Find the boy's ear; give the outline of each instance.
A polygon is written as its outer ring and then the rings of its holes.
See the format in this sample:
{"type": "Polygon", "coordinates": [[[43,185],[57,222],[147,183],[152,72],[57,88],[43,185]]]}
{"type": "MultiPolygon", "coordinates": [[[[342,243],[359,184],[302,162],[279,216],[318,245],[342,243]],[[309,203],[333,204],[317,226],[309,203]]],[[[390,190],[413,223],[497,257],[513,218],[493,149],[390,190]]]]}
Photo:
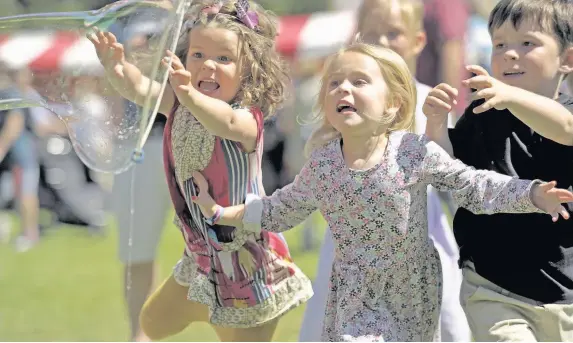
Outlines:
{"type": "Polygon", "coordinates": [[[414,53],[416,56],[420,54],[425,47],[427,42],[427,36],[425,32],[426,31],[418,31],[414,36],[414,53]]]}
{"type": "Polygon", "coordinates": [[[564,74],[568,74],[573,72],[573,47],[569,47],[564,50],[561,65],[559,69],[560,72],[564,74]]]}

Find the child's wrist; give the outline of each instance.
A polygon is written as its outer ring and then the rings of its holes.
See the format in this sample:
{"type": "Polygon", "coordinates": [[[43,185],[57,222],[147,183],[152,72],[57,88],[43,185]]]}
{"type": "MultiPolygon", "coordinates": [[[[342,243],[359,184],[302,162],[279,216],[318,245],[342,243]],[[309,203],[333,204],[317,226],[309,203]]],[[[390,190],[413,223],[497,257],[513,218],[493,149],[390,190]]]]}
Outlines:
{"type": "Polygon", "coordinates": [[[198,101],[198,98],[204,94],[201,93],[191,85],[189,85],[188,89],[185,93],[184,95],[185,95],[183,99],[179,99],[181,103],[192,110],[196,105],[198,101]]]}
{"type": "Polygon", "coordinates": [[[439,138],[442,137],[447,134],[448,130],[448,116],[445,116],[443,120],[428,120],[426,124],[426,128],[425,132],[427,136],[435,138],[439,138]]]}
{"type": "Polygon", "coordinates": [[[224,207],[217,205],[216,205],[213,211],[214,212],[212,216],[208,218],[205,218],[205,222],[209,225],[215,225],[220,221],[223,216],[224,212],[224,207]]]}

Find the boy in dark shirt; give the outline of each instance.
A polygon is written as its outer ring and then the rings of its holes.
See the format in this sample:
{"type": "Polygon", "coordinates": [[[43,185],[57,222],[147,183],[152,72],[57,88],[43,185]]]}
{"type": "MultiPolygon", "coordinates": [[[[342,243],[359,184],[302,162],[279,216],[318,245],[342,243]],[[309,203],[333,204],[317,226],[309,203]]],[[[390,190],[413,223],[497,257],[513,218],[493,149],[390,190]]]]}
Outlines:
{"type": "MultiPolygon", "coordinates": [[[[501,0],[489,16],[489,28],[493,44],[491,77],[483,68],[475,66],[467,67],[476,76],[464,81],[464,86],[475,90],[472,103],[453,129],[447,129],[447,114],[456,103],[458,90],[446,84],[440,84],[431,91],[424,104],[424,112],[428,118],[426,134],[458,159],[478,169],[487,169],[515,177],[557,181],[557,187],[568,188],[573,187],[573,98],[557,91],[573,67],[573,2],[567,0],[501,0]]],[[[545,214],[512,214],[476,215],[461,207],[454,217],[454,231],[460,250],[460,263],[464,272],[461,300],[476,341],[573,341],[573,221],[552,222],[545,214]]]]}

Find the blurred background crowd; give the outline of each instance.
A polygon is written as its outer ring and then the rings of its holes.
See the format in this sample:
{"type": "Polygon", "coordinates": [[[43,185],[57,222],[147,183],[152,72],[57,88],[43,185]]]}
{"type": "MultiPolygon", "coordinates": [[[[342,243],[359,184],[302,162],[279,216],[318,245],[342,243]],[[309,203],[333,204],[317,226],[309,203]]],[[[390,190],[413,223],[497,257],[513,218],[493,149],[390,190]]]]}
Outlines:
{"type": "MultiPolygon", "coordinates": [[[[126,313],[137,310],[137,301],[128,297],[124,300],[124,288],[145,295],[159,276],[167,273],[182,251],[179,233],[171,223],[172,216],[163,178],[160,159],[149,158],[146,162],[157,164],[140,175],[134,184],[136,198],[148,200],[145,205],[156,209],[156,218],[151,219],[136,210],[130,215],[130,172],[115,178],[90,170],[81,162],[73,148],[65,125],[56,115],[41,107],[4,111],[0,114],[0,207],[4,209],[0,219],[0,327],[0,341],[84,340],[113,341],[129,339],[129,332],[135,330],[126,313]],[[143,244],[126,227],[150,220],[165,228],[143,244]],[[137,243],[146,251],[140,256],[129,248],[137,243]],[[118,211],[129,215],[115,216],[118,211]]],[[[279,15],[280,27],[277,48],[291,66],[294,97],[266,127],[263,180],[266,192],[270,193],[293,180],[304,161],[302,149],[313,127],[304,123],[310,116],[318,88],[317,74],[326,55],[350,40],[354,30],[356,12],[361,0],[258,0],[263,6],[279,15]]],[[[433,87],[442,81],[456,86],[466,77],[464,65],[477,63],[488,69],[491,45],[487,25],[487,17],[497,0],[424,0],[426,8],[424,22],[428,42],[419,60],[416,77],[421,82],[433,87]]],[[[76,42],[63,35],[49,32],[48,37],[21,37],[15,34],[0,37],[0,99],[25,95],[33,97],[50,86],[42,81],[41,73],[72,73],[75,60],[68,55],[76,42]],[[7,67],[4,50],[33,45],[37,47],[31,54],[28,49],[17,69],[7,67]]],[[[311,278],[315,275],[317,255],[325,227],[320,215],[314,215],[298,230],[289,231],[286,235],[295,260],[311,278]]],[[[4,0],[0,2],[0,14],[7,15],[43,12],[95,10],[114,1],[107,0],[4,0]]],[[[84,97],[85,113],[97,117],[111,111],[133,111],[129,104],[103,96],[98,75],[78,77],[73,96],[84,97]]],[[[277,331],[276,341],[297,340],[297,329],[302,319],[302,308],[288,314],[277,331]]],[[[206,326],[191,328],[172,340],[205,341],[216,339],[206,326]]],[[[161,154],[161,120],[157,120],[146,148],[152,156],[161,154]]],[[[121,28],[125,40],[137,45],[143,33],[131,28],[121,28]]],[[[161,30],[162,23],[142,16],[140,25],[154,23],[145,30],[161,30]]],[[[467,102],[459,101],[454,115],[460,115],[467,102]]]]}

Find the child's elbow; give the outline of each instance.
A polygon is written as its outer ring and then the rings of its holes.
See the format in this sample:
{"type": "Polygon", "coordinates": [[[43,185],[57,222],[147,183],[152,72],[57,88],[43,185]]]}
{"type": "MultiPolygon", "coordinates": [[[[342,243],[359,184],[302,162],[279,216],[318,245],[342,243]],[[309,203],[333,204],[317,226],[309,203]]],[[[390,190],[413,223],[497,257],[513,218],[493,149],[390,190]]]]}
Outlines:
{"type": "Polygon", "coordinates": [[[565,124],[564,130],[564,134],[561,142],[557,142],[559,143],[568,146],[573,146],[573,118],[570,118],[565,124]]]}

